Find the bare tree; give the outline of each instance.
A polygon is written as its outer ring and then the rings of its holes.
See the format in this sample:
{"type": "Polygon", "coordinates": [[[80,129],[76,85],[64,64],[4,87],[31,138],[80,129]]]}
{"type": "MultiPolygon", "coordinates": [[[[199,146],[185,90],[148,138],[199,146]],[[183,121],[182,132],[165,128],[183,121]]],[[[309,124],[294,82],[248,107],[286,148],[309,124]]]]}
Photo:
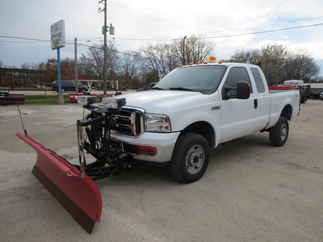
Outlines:
{"type": "Polygon", "coordinates": [[[238,62],[247,62],[261,66],[266,76],[269,83],[272,84],[282,83],[283,81],[291,79],[295,79],[308,80],[317,75],[319,71],[319,67],[315,62],[313,58],[308,55],[302,54],[295,54],[289,51],[285,46],[279,45],[269,45],[259,50],[241,51],[232,56],[231,61],[238,62]]]}
{"type": "Polygon", "coordinates": [[[138,88],[142,79],[142,74],[145,70],[145,65],[144,58],[141,54],[140,52],[134,51],[130,51],[128,52],[120,53],[119,56],[120,56],[119,60],[118,71],[119,76],[122,81],[124,86],[132,88],[138,88]]]}
{"type": "Polygon", "coordinates": [[[251,50],[249,51],[239,51],[236,53],[231,57],[231,61],[241,63],[247,63],[260,64],[261,60],[261,54],[260,50],[251,50]]]}
{"type": "Polygon", "coordinates": [[[260,64],[268,79],[269,81],[270,79],[271,84],[276,84],[281,82],[284,81],[285,77],[285,65],[288,61],[289,55],[287,50],[285,46],[279,45],[268,45],[263,48],[261,52],[262,52],[262,56],[260,64]]]}
{"type": "Polygon", "coordinates": [[[205,62],[207,58],[213,50],[212,44],[209,42],[203,40],[198,37],[193,35],[191,37],[180,40],[176,40],[172,45],[176,55],[179,60],[181,64],[185,64],[198,63],[205,62]]]}
{"type": "Polygon", "coordinates": [[[210,43],[202,40],[196,36],[192,36],[184,40],[176,40],[169,44],[160,44],[148,46],[147,48],[143,49],[143,53],[146,59],[148,65],[151,71],[159,74],[159,76],[163,76],[175,68],[180,65],[194,63],[200,63],[205,61],[212,51],[213,49],[210,43]]]}
{"type": "Polygon", "coordinates": [[[85,55],[83,55],[79,58],[78,67],[79,75],[82,76],[86,76],[87,78],[94,79],[99,79],[99,71],[94,63],[93,59],[85,55]]]}
{"type": "Polygon", "coordinates": [[[289,57],[288,61],[285,66],[286,74],[286,79],[301,79],[305,81],[308,81],[314,77],[318,74],[320,69],[318,65],[315,62],[313,58],[307,55],[301,54],[303,55],[294,55],[289,57]]]}
{"type": "Polygon", "coordinates": [[[27,63],[23,63],[20,67],[22,68],[20,69],[32,69],[32,66],[31,65],[27,63]]]}
{"type": "MultiPolygon", "coordinates": [[[[103,75],[103,67],[104,53],[103,46],[96,46],[98,45],[89,47],[89,51],[87,55],[85,55],[81,56],[80,61],[80,69],[85,68],[87,73],[88,72],[94,74],[97,78],[102,79],[103,75]]],[[[116,68],[118,56],[118,52],[116,48],[115,47],[113,42],[109,42],[107,48],[107,74],[108,78],[111,78],[116,68]]]]}
{"type": "Polygon", "coordinates": [[[121,73],[124,77],[124,79],[129,80],[133,79],[139,76],[141,71],[144,67],[144,59],[140,52],[134,51],[128,51],[130,52],[125,52],[120,54],[119,63],[119,69],[121,73]]]}
{"type": "Polygon", "coordinates": [[[163,76],[173,69],[180,63],[177,58],[172,45],[168,44],[157,44],[159,45],[150,46],[143,50],[144,55],[147,61],[147,65],[150,67],[151,71],[153,71],[157,73],[161,76],[163,76]]]}

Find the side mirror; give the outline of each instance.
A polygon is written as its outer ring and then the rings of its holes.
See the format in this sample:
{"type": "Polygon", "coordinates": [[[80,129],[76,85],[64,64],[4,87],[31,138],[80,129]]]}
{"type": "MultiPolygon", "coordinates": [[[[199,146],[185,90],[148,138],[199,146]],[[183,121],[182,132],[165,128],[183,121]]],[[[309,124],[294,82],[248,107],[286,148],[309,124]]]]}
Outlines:
{"type": "Polygon", "coordinates": [[[237,98],[240,99],[247,99],[250,97],[251,89],[250,91],[250,86],[245,82],[238,82],[237,85],[237,98]]]}

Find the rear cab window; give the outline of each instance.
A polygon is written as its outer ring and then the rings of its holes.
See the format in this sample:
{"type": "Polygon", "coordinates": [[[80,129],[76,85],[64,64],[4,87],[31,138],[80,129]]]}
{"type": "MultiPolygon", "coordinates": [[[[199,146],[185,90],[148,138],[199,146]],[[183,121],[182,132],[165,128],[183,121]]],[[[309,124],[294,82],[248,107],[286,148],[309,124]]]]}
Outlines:
{"type": "Polygon", "coordinates": [[[264,93],[266,89],[265,90],[264,80],[258,68],[254,67],[252,67],[250,68],[253,75],[257,91],[259,92],[257,93],[264,93]]]}

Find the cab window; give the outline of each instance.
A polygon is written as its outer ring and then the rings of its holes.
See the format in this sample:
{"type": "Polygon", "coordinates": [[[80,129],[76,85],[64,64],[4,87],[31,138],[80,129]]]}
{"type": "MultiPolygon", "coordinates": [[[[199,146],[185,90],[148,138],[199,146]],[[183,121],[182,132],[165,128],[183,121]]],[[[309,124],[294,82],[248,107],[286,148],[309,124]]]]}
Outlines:
{"type": "Polygon", "coordinates": [[[248,72],[247,72],[246,68],[242,67],[234,67],[229,70],[229,73],[225,82],[222,90],[222,94],[226,93],[227,96],[233,97],[237,95],[237,83],[240,82],[245,82],[249,85],[251,93],[252,93],[252,87],[248,72]]]}

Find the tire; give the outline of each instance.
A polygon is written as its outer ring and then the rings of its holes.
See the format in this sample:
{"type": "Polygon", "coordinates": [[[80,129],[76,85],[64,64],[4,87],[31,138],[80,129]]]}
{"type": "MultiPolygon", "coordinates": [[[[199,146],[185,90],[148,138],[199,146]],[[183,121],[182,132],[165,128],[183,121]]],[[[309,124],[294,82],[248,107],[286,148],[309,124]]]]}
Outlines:
{"type": "Polygon", "coordinates": [[[301,104],[305,104],[308,98],[308,97],[304,95],[302,96],[301,97],[300,102],[301,104]]]}
{"type": "Polygon", "coordinates": [[[202,177],[206,170],[208,166],[209,157],[210,149],[209,144],[206,139],[202,136],[198,134],[194,133],[187,133],[182,135],[181,135],[176,145],[171,164],[170,169],[171,174],[173,179],[179,183],[190,183],[194,182],[198,180],[202,177]]]}
{"type": "Polygon", "coordinates": [[[270,130],[269,137],[271,145],[276,146],[284,146],[288,138],[289,132],[289,127],[288,120],[284,117],[280,117],[278,121],[270,130]]]}

